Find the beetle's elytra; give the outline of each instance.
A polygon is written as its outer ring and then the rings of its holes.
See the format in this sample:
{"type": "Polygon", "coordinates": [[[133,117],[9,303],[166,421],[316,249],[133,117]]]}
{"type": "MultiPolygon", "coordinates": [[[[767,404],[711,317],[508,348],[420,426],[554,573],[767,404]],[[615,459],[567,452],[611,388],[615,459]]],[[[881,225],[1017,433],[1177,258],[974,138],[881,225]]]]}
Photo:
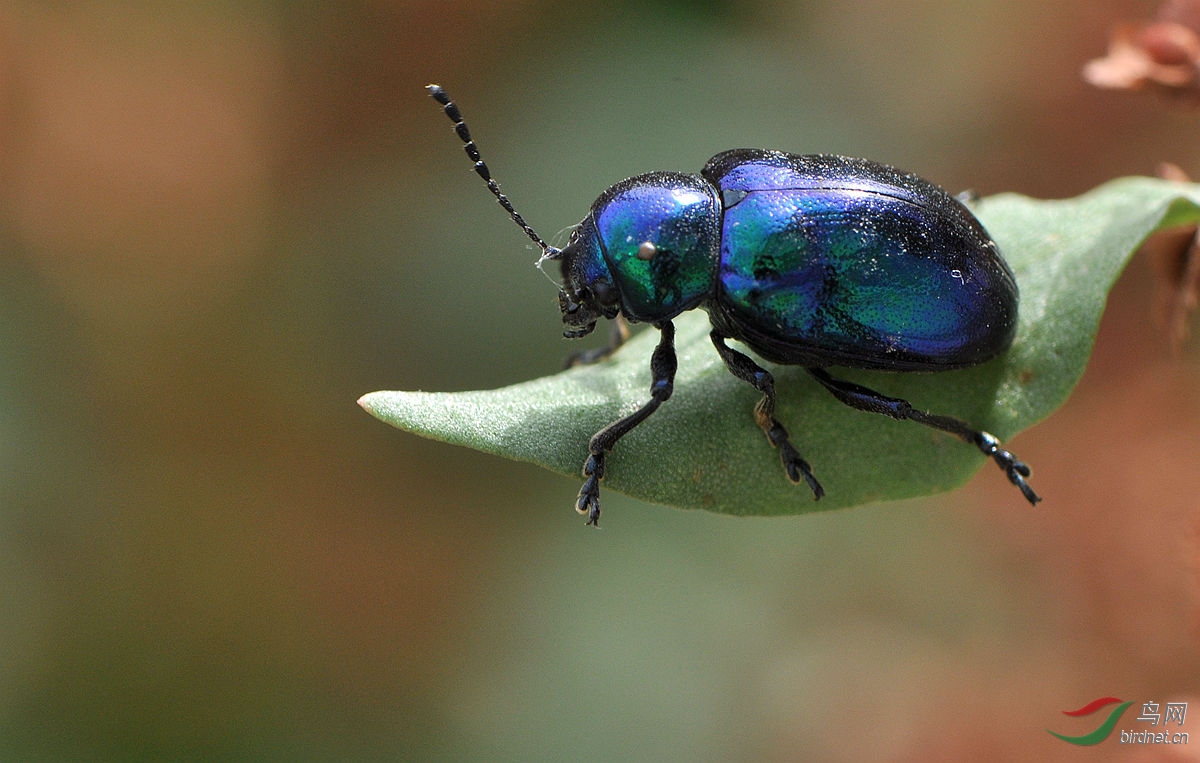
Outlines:
{"type": "Polygon", "coordinates": [[[611,354],[624,340],[623,321],[651,323],[661,334],[651,358],[651,397],[641,408],[601,429],[591,439],[576,507],[595,526],[600,518],[599,484],[614,443],[650,416],[672,394],[676,366],[673,318],[696,307],[709,313],[712,341],[728,370],[763,394],[754,410],[755,420],[779,454],[790,481],[807,483],[816,500],[825,492],[773,413],[776,398],[773,375],[726,341],[736,339],[770,362],[801,366],[840,401],[855,409],[910,421],[953,434],[992,458],[1032,505],[1041,500],[1025,480],[1032,471],[990,435],[958,419],[915,410],[908,402],[829,375],[827,366],[926,372],[978,365],[1006,351],[1016,331],[1018,291],[1014,276],[987,232],[966,207],[941,188],[914,175],[868,160],[828,155],[797,155],[757,149],[730,150],[713,157],[699,174],[654,172],[623,180],[602,193],[561,250],[546,244],[515,210],[485,165],[456,105],[438,85],[427,87],[451,120],[477,172],[513,220],[563,272],[559,299],[566,338],[587,336],[602,317],[618,323],[607,348],[575,357],[588,363],[611,354]]]}

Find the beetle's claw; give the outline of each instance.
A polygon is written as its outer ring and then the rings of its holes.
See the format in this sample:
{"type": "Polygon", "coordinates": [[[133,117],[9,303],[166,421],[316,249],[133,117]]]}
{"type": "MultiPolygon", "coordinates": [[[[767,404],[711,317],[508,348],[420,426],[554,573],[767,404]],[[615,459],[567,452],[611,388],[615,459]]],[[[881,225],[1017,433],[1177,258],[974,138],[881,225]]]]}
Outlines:
{"type": "Polygon", "coordinates": [[[789,441],[785,440],[779,444],[781,460],[790,482],[798,485],[802,480],[807,483],[814,495],[814,500],[818,500],[825,495],[824,489],[812,474],[810,465],[802,458],[789,441]]]}
{"type": "Polygon", "coordinates": [[[809,471],[805,470],[804,475],[805,480],[812,491],[814,496],[814,501],[819,500],[825,495],[824,489],[816,479],[809,471]]]}

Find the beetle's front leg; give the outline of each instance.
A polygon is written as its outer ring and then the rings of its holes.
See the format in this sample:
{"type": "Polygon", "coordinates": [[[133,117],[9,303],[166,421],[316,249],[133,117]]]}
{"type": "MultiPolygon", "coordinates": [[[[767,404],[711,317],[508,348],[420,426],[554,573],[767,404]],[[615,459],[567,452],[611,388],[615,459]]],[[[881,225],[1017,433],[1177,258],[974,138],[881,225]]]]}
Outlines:
{"type": "Polygon", "coordinates": [[[608,425],[592,436],[589,445],[589,454],[582,471],[586,479],[578,495],[576,506],[577,511],[588,516],[587,524],[597,527],[601,512],[599,496],[599,482],[604,476],[606,456],[620,439],[645,420],[672,394],[674,377],[677,369],[677,360],[674,345],[675,328],[670,320],[655,325],[660,331],[660,340],[651,358],[651,369],[652,375],[651,398],[635,412],[608,425]]]}
{"type": "Polygon", "coordinates": [[[915,409],[906,400],[888,397],[863,386],[833,377],[822,368],[807,368],[808,372],[841,402],[855,409],[885,415],[898,420],[908,420],[955,435],[964,441],[975,446],[986,456],[991,457],[1004,472],[1011,483],[1020,489],[1025,498],[1033,505],[1041,500],[1024,479],[1032,474],[1030,467],[1018,459],[1010,452],[1001,448],[999,439],[984,431],[975,429],[960,419],[929,413],[915,409]]]}
{"type": "Polygon", "coordinates": [[[810,465],[803,459],[791,444],[787,430],[774,416],[776,398],[773,376],[744,354],[729,347],[725,342],[725,338],[715,330],[710,333],[710,338],[729,371],[738,378],[749,383],[764,394],[754,409],[756,422],[766,435],[770,443],[779,450],[783,466],[790,480],[797,484],[802,478],[813,492],[815,501],[824,496],[824,490],[812,473],[810,465]]]}

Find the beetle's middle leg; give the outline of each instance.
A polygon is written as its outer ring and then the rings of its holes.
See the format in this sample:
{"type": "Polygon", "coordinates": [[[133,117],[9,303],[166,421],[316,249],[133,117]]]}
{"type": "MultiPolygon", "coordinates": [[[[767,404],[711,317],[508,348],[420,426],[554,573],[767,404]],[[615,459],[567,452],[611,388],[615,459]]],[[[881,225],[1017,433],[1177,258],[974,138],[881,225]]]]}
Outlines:
{"type": "Polygon", "coordinates": [[[764,394],[754,409],[756,422],[766,435],[770,443],[778,449],[785,470],[792,483],[799,483],[802,478],[814,493],[814,499],[820,499],[824,494],[824,490],[813,475],[810,466],[791,445],[787,430],[774,416],[776,397],[773,376],[744,354],[729,347],[725,342],[725,337],[715,330],[710,333],[710,338],[729,371],[738,378],[752,385],[764,394]]]}
{"type": "Polygon", "coordinates": [[[958,418],[927,413],[913,408],[910,403],[902,399],[888,397],[863,386],[833,377],[821,368],[807,368],[808,372],[841,402],[858,410],[885,415],[898,420],[908,420],[955,435],[966,443],[976,446],[985,456],[991,457],[1005,473],[1011,483],[1020,489],[1026,499],[1033,505],[1041,500],[1025,480],[1031,473],[1030,468],[1008,451],[1001,448],[999,440],[990,433],[973,428],[958,418]]]}

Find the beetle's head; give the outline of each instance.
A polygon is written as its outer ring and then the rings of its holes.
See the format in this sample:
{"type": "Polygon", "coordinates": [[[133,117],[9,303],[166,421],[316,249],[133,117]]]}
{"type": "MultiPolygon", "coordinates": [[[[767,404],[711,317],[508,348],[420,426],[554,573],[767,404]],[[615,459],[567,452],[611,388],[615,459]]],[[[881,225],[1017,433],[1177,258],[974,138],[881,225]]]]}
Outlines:
{"type": "Polygon", "coordinates": [[[591,333],[600,318],[615,318],[620,310],[620,296],[611,276],[597,233],[593,214],[589,214],[573,232],[569,243],[561,252],[562,284],[559,294],[559,304],[566,338],[579,338],[591,333]]]}
{"type": "Polygon", "coordinates": [[[613,319],[619,312],[632,322],[658,322],[670,319],[702,302],[711,292],[719,251],[721,216],[715,189],[700,176],[669,172],[657,172],[630,178],[609,188],[599,197],[560,254],[563,278],[559,301],[567,338],[586,336],[601,317],[613,319]]]}

